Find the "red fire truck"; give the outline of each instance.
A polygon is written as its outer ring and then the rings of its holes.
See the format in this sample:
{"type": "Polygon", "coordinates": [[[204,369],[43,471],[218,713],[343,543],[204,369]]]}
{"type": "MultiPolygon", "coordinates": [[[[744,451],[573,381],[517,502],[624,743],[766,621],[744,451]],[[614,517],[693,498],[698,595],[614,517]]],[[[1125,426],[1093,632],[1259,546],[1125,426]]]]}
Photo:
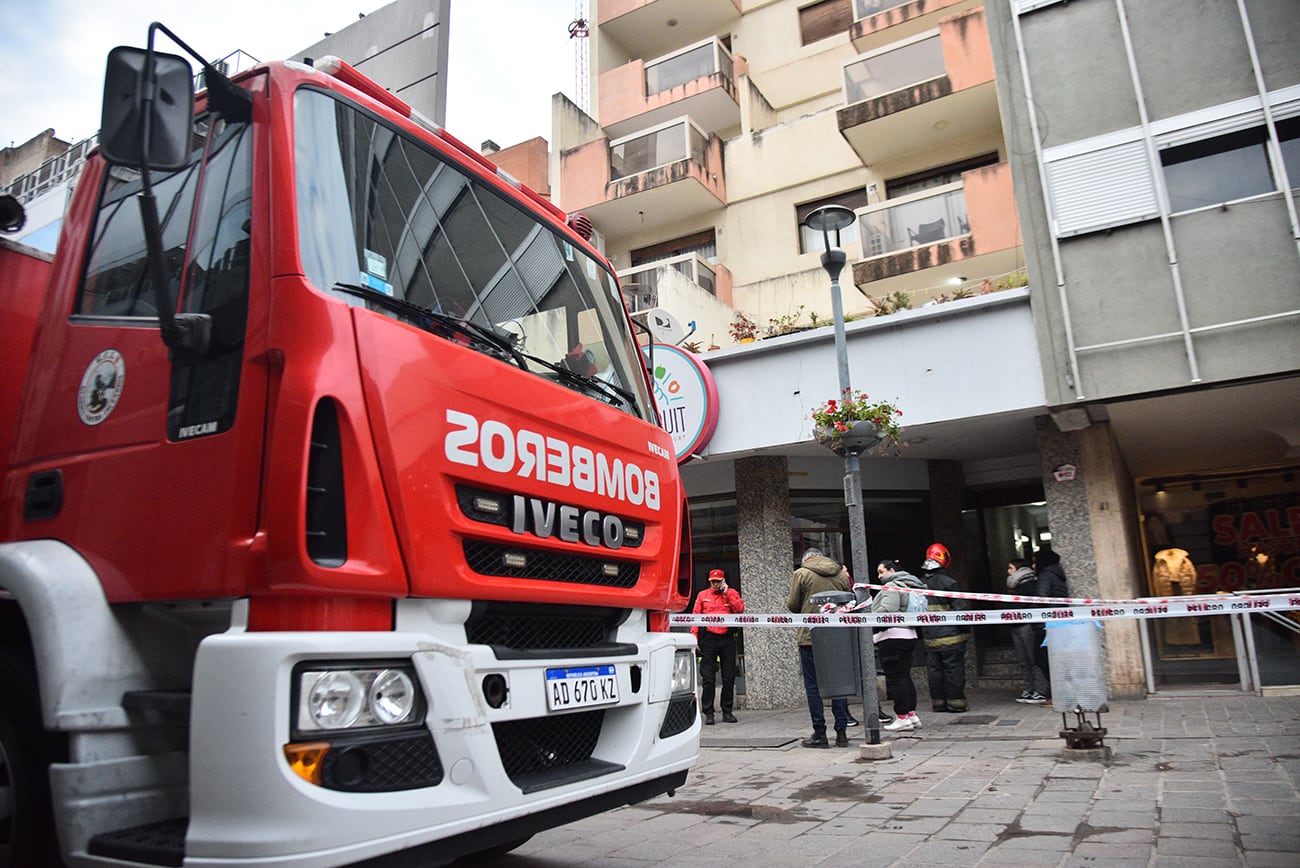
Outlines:
{"type": "Polygon", "coordinates": [[[100,147],[81,173],[53,260],[7,242],[0,251],[3,489],[0,505],[0,865],[437,865],[470,853],[505,852],[545,828],[675,790],[698,756],[692,637],[668,631],[667,614],[685,608],[690,574],[687,512],[670,437],[659,427],[639,344],[609,265],[556,208],[341,61],[269,63],[229,80],[207,63],[197,97],[188,60],[153,49],[162,25],[152,25],[147,49],[117,48],[108,57],[100,147]]]}

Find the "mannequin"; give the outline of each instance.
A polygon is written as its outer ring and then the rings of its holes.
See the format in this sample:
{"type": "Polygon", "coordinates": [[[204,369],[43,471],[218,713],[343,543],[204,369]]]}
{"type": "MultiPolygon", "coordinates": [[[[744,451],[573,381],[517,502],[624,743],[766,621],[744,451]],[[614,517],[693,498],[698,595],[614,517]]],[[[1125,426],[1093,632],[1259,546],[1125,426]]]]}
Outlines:
{"type": "MultiPolygon", "coordinates": [[[[1155,563],[1152,574],[1152,588],[1157,596],[1167,596],[1189,595],[1195,593],[1197,579],[1196,570],[1187,551],[1179,548],[1168,548],[1158,551],[1154,556],[1155,563]]],[[[1200,645],[1199,630],[1195,618],[1175,618],[1164,620],[1166,645],[1200,645]]]]}

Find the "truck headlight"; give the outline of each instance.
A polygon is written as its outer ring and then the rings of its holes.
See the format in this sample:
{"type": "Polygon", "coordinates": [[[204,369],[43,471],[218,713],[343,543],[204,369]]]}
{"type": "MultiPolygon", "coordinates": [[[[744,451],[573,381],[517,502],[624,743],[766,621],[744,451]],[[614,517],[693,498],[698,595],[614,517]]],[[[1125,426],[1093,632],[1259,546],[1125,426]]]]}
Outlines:
{"type": "Polygon", "coordinates": [[[675,652],[671,682],[671,692],[675,694],[695,692],[696,665],[695,652],[690,649],[679,649],[675,652]]]}
{"type": "Polygon", "coordinates": [[[408,724],[417,720],[422,704],[422,697],[409,666],[371,666],[357,668],[335,667],[302,668],[296,673],[297,707],[295,729],[300,733],[345,730],[408,724]]]}

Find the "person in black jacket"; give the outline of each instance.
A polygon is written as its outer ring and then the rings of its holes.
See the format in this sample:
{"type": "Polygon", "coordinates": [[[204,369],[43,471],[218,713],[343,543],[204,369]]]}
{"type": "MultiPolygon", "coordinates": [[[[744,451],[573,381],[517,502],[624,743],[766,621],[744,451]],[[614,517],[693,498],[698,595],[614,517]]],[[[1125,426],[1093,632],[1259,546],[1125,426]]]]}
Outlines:
{"type": "Polygon", "coordinates": [[[1064,571],[1060,564],[1060,556],[1048,547],[1044,547],[1035,552],[1033,568],[1038,578],[1038,596],[1061,598],[1069,598],[1068,584],[1064,571]]]}
{"type": "MultiPolygon", "coordinates": [[[[921,627],[921,632],[926,646],[928,679],[932,708],[936,712],[961,713],[967,711],[965,659],[969,631],[964,627],[945,624],[921,627]]],[[[921,567],[921,580],[932,590],[953,592],[961,590],[960,585],[946,570],[952,558],[946,547],[935,542],[926,551],[921,567]]],[[[932,596],[927,599],[930,612],[961,611],[969,608],[966,599],[932,596]]]]}
{"type": "MultiPolygon", "coordinates": [[[[1023,703],[1040,705],[1049,703],[1050,689],[1050,672],[1046,650],[1042,645],[1045,630],[1041,623],[1022,623],[1011,627],[1013,645],[1022,673],[1023,689],[1016,701],[1023,703]],[[1039,677],[1044,689],[1038,689],[1039,677]]],[[[1024,559],[1014,559],[1009,562],[1007,570],[1007,586],[1010,593],[1022,596],[1039,596],[1037,576],[1024,559]]],[[[1006,608],[1034,608],[1040,605],[1036,603],[1007,604],[1006,608]]]]}

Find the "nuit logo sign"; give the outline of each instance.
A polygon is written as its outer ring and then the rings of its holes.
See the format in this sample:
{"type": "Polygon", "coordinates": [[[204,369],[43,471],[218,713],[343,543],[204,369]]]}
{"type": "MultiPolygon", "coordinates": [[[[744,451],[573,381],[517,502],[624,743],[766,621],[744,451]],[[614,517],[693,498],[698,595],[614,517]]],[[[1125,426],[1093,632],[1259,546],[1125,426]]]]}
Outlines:
{"type": "Polygon", "coordinates": [[[682,461],[701,450],[712,436],[717,423],[718,407],[717,389],[710,371],[695,355],[674,345],[656,343],[644,350],[651,369],[655,398],[661,425],[671,436],[678,461],[682,461]]]}

